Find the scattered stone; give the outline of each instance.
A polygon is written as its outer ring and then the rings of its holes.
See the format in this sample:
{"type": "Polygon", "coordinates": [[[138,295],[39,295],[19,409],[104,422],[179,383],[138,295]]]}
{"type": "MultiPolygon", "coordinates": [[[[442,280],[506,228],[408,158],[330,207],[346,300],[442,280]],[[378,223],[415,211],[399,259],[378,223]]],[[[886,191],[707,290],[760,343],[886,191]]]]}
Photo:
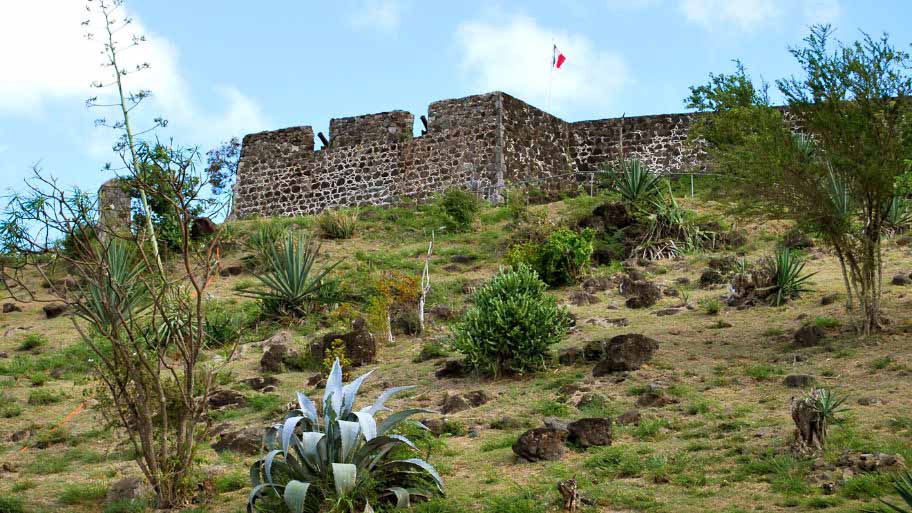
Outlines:
{"type": "Polygon", "coordinates": [[[473,425],[468,428],[467,435],[470,438],[476,438],[480,435],[480,431],[478,427],[473,425]]]}
{"type": "Polygon", "coordinates": [[[659,345],[658,341],[642,335],[630,333],[613,337],[605,344],[604,356],[596,365],[593,371],[593,376],[598,377],[606,375],[613,372],[637,370],[645,363],[651,360],[659,345]]]}
{"type": "Polygon", "coordinates": [[[471,263],[477,260],[477,257],[473,255],[456,254],[450,257],[450,262],[456,264],[466,264],[471,263]]]}
{"type": "Polygon", "coordinates": [[[442,367],[435,372],[435,377],[439,379],[452,378],[458,378],[463,377],[467,374],[468,370],[466,366],[462,360],[451,359],[446,361],[445,362],[442,367]]]}
{"type": "Polygon", "coordinates": [[[475,391],[469,392],[462,394],[449,391],[445,392],[441,405],[441,413],[446,414],[453,413],[480,406],[486,403],[489,399],[486,393],[480,389],[475,391]]]}
{"type": "Polygon", "coordinates": [[[279,380],[277,378],[270,376],[257,376],[240,381],[256,391],[263,391],[268,387],[274,387],[279,384],[279,380]]]}
{"type": "Polygon", "coordinates": [[[238,430],[219,433],[216,440],[212,445],[213,450],[219,453],[230,451],[241,454],[252,455],[259,454],[261,450],[263,437],[263,432],[261,428],[251,427],[238,430]]]}
{"type": "Polygon", "coordinates": [[[811,386],[815,383],[815,379],[813,376],[805,374],[791,374],[793,375],[788,375],[784,378],[783,383],[786,387],[793,388],[807,388],[811,386]]]}
{"type": "Polygon", "coordinates": [[[394,310],[390,317],[390,327],[393,333],[397,335],[408,335],[410,336],[419,334],[421,329],[420,321],[417,309],[411,308],[398,308],[394,310]]]}
{"type": "Polygon", "coordinates": [[[905,274],[896,274],[892,279],[892,284],[899,286],[904,286],[912,284],[912,278],[905,274]]]}
{"type": "Polygon", "coordinates": [[[677,284],[683,286],[688,286],[691,284],[691,280],[689,278],[685,277],[680,277],[675,280],[676,285],[677,284]]]}
{"type": "Polygon", "coordinates": [[[654,407],[659,408],[671,404],[677,403],[676,399],[667,397],[662,388],[651,383],[646,390],[639,396],[635,403],[636,406],[641,408],[646,407],[654,407]]]}
{"type": "Polygon", "coordinates": [[[457,315],[455,311],[450,307],[446,305],[434,305],[429,311],[429,313],[434,319],[444,321],[448,321],[456,319],[457,315]]]}
{"type": "Polygon", "coordinates": [[[213,235],[218,230],[218,225],[208,217],[203,216],[194,218],[192,223],[190,236],[193,240],[197,240],[203,238],[213,235]]]}
{"type": "Polygon", "coordinates": [[[588,392],[583,394],[577,402],[576,407],[581,410],[588,407],[598,407],[608,403],[608,399],[602,394],[598,392],[588,392]]]}
{"type": "Polygon", "coordinates": [[[33,433],[33,428],[27,428],[17,431],[13,432],[9,437],[10,441],[15,443],[27,441],[31,437],[33,433]]]}
{"type": "Polygon", "coordinates": [[[830,305],[836,302],[839,297],[839,293],[832,293],[824,295],[821,299],[821,305],[825,306],[830,305]]]}
{"type": "Polygon", "coordinates": [[[587,325],[588,324],[606,328],[609,327],[625,327],[629,325],[629,320],[626,318],[591,318],[586,321],[587,325]]]}
{"type": "Polygon", "coordinates": [[[885,403],[885,401],[877,397],[863,397],[858,399],[858,404],[864,406],[871,406],[880,405],[885,403]]]}
{"type": "Polygon", "coordinates": [[[628,298],[625,302],[625,306],[632,309],[647,308],[652,306],[661,298],[661,290],[655,283],[645,280],[633,280],[629,278],[625,278],[620,285],[620,293],[624,296],[628,298]]]}
{"type": "Polygon", "coordinates": [[[43,310],[47,319],[53,319],[67,312],[68,308],[68,305],[61,303],[52,303],[43,306],[43,310]]]}
{"type": "Polygon", "coordinates": [[[716,285],[726,283],[726,278],[719,270],[710,268],[704,270],[701,274],[699,281],[699,286],[702,288],[709,288],[716,285]]]}
{"type": "Polygon", "coordinates": [[[568,297],[568,302],[576,306],[585,306],[599,303],[600,299],[595,295],[582,290],[572,292],[568,297]]]}
{"type": "Polygon", "coordinates": [[[322,373],[317,373],[308,378],[307,385],[313,387],[318,387],[325,384],[325,379],[322,373]]]}
{"type": "Polygon", "coordinates": [[[678,289],[674,288],[664,288],[663,291],[663,295],[667,297],[678,297],[680,296],[680,292],[678,289]]]}
{"type": "Polygon", "coordinates": [[[583,352],[580,348],[574,347],[570,347],[572,348],[567,348],[559,352],[558,356],[558,360],[561,365],[574,365],[579,362],[583,361],[583,352]]]}
{"type": "Polygon", "coordinates": [[[518,429],[526,426],[528,424],[521,420],[514,417],[505,416],[490,423],[489,426],[491,429],[500,430],[509,430],[518,429]]]}
{"type": "Polygon", "coordinates": [[[857,472],[896,471],[906,469],[906,463],[902,455],[875,452],[871,453],[865,453],[857,451],[847,451],[841,455],[836,464],[839,467],[852,469],[857,472]]]}
{"type": "Polygon", "coordinates": [[[583,418],[568,424],[567,428],[569,441],[578,445],[583,448],[587,448],[591,446],[600,446],[611,445],[612,441],[612,420],[609,418],[583,418]]]}
{"type": "Polygon", "coordinates": [[[373,336],[369,331],[363,318],[359,318],[352,322],[351,331],[344,333],[330,333],[312,342],[310,347],[311,357],[314,361],[322,361],[326,350],[332,347],[333,341],[337,339],[342,340],[346,358],[350,360],[352,366],[360,366],[370,364],[375,361],[377,349],[376,342],[373,336]]]}
{"type": "Polygon", "coordinates": [[[794,335],[794,345],[800,348],[813,347],[819,345],[825,334],[822,328],[812,324],[810,325],[805,325],[797,330],[794,335]]]}
{"type": "Polygon", "coordinates": [[[105,505],[109,505],[116,503],[142,501],[151,494],[151,489],[144,478],[138,477],[127,477],[114,482],[109,488],[105,497],[105,505]]]}
{"type": "Polygon", "coordinates": [[[241,393],[228,389],[221,389],[211,393],[208,399],[208,405],[210,409],[216,410],[231,407],[241,407],[246,406],[247,402],[246,398],[241,393]]]}
{"type": "Polygon", "coordinates": [[[233,276],[238,276],[244,272],[244,266],[237,264],[229,265],[221,268],[219,272],[220,276],[224,277],[233,276]]]}
{"type": "MultiPolygon", "coordinates": [[[[260,366],[262,370],[266,372],[279,373],[284,372],[285,368],[285,361],[289,355],[289,350],[286,344],[282,343],[268,343],[277,337],[273,336],[270,340],[266,342],[265,348],[262,356],[260,360],[260,366]]],[[[281,332],[276,335],[284,334],[291,335],[286,332],[281,332]]]]}
{"type": "Polygon", "coordinates": [[[620,425],[639,425],[641,418],[641,413],[637,410],[629,410],[616,418],[616,423],[620,425]]]}
{"type": "Polygon", "coordinates": [[[679,308],[665,308],[667,309],[662,309],[654,312],[654,315],[659,316],[666,316],[675,315],[681,312],[683,310],[679,308]]]}
{"type": "Polygon", "coordinates": [[[603,292],[611,288],[613,284],[609,278],[601,277],[594,277],[590,276],[583,280],[580,286],[582,290],[591,294],[594,294],[598,292],[603,292]]]}
{"type": "Polygon", "coordinates": [[[566,429],[547,427],[541,427],[529,430],[522,434],[512,446],[512,450],[518,457],[530,462],[543,461],[556,461],[562,458],[565,450],[564,444],[569,434],[566,429]]]}
{"type": "Polygon", "coordinates": [[[11,302],[7,302],[2,305],[2,312],[5,313],[21,312],[23,310],[16,304],[11,302]]]}
{"type": "Polygon", "coordinates": [[[441,269],[446,272],[451,273],[459,272],[461,270],[459,265],[453,264],[447,264],[441,267],[441,269]]]}

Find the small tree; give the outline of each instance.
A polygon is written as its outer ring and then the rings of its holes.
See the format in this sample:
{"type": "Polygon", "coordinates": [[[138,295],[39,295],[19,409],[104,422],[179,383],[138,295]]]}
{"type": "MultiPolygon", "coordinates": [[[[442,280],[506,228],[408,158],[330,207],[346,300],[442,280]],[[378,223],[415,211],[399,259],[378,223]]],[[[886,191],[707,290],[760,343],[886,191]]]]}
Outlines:
{"type": "MultiPolygon", "coordinates": [[[[26,294],[22,299],[48,301],[29,288],[36,274],[49,288],[54,300],[68,305],[74,327],[91,350],[99,386],[98,399],[101,412],[124,431],[132,446],[135,460],[155,492],[157,508],[166,509],[182,505],[195,488],[192,480],[197,464],[194,455],[202,421],[206,420],[210,392],[220,364],[203,362],[203,352],[209,339],[206,333],[207,288],[214,273],[220,232],[203,242],[194,241],[190,235],[194,217],[208,206],[210,215],[218,214],[202,193],[205,181],[197,171],[198,151],[140,140],[131,123],[131,113],[150,93],[146,91],[127,92],[123,77],[148,68],[148,63],[126,68],[119,58],[123,37],[129,37],[130,19],[121,15],[121,0],[89,2],[89,12],[101,19],[103,55],[110,77],[93,85],[100,88],[113,87],[113,98],[90,98],[87,105],[115,107],[117,121],[99,120],[99,124],[116,129],[120,136],[114,148],[124,163],[118,174],[140,198],[142,225],[136,227],[102,224],[95,198],[79,190],[66,189],[37,169],[22,194],[14,195],[0,220],[0,236],[8,265],[0,274],[7,291],[26,294]],[[172,222],[173,261],[164,262],[153,223],[154,214],[166,215],[172,222]],[[62,286],[52,273],[61,268],[75,278],[62,286]]],[[[133,35],[126,47],[139,45],[144,38],[133,35]]],[[[156,119],[149,131],[166,124],[156,119]]]]}
{"type": "Polygon", "coordinates": [[[771,106],[767,83],[754,84],[740,62],[734,75],[711,75],[708,83],[692,88],[686,105],[708,115],[699,119],[690,135],[705,144],[712,164],[732,179],[732,190],[741,200],[742,212],[796,220],[819,233],[833,249],[841,265],[850,308],[856,300],[862,309],[858,328],[866,334],[878,329],[882,278],[881,245],[888,210],[895,194],[895,182],[905,171],[912,149],[912,106],[908,97],[912,89],[912,57],[893,46],[885,36],[877,40],[867,35],[852,44],[833,43],[830,26],[814,26],[803,47],[789,50],[803,70],[802,75],[776,81],[776,86],[786,100],[786,108],[771,106]]]}

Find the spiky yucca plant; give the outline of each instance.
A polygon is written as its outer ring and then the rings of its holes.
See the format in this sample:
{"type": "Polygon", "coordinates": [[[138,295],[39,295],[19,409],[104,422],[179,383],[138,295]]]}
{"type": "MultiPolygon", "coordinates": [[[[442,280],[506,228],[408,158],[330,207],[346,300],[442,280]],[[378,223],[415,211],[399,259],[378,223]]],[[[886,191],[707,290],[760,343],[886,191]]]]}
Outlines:
{"type": "Polygon", "coordinates": [[[886,510],[882,509],[878,510],[870,509],[862,510],[866,513],[884,513],[884,511],[896,513],[912,513],[912,472],[907,471],[897,475],[893,478],[893,486],[896,493],[903,501],[905,505],[898,505],[880,498],[880,502],[886,507],[886,510]]]}
{"type": "Polygon", "coordinates": [[[358,211],[333,211],[327,210],[320,214],[316,219],[322,237],[329,239],[350,239],[354,234],[359,215],[358,211]]]}
{"type": "Polygon", "coordinates": [[[630,160],[624,162],[620,175],[614,185],[615,191],[620,194],[625,201],[635,206],[639,206],[655,197],[659,194],[659,188],[660,178],[650,170],[646,164],[638,160],[630,160]]]}
{"type": "Polygon", "coordinates": [[[248,512],[258,511],[302,513],[372,511],[371,501],[387,498],[397,507],[409,507],[412,498],[427,498],[444,493],[442,478],[430,464],[419,458],[396,459],[402,451],[418,451],[417,447],[406,437],[392,433],[398,425],[412,415],[430,411],[413,408],[389,414],[378,424],[375,414],[388,409],[383,405],[394,394],[413,388],[409,386],[392,388],[383,392],[373,404],[356,411],[354,405],[358,390],[371,371],[343,386],[341,367],[337,359],[328,378],[322,402],[322,417],[318,415],[316,405],[303,393],[297,392],[298,408],[288,413],[284,421],[268,429],[264,438],[268,452],[264,458],[254,463],[250,472],[253,487],[248,500],[248,512]]]}
{"type": "Polygon", "coordinates": [[[105,248],[101,248],[104,252],[103,263],[108,269],[108,279],[100,279],[96,276],[86,273],[85,277],[86,284],[82,287],[81,294],[84,299],[77,304],[76,312],[79,317],[109,328],[117,327],[122,323],[129,322],[131,318],[146,309],[150,303],[148,287],[142,282],[142,275],[146,268],[125,243],[119,240],[114,240],[105,248]]]}
{"type": "Polygon", "coordinates": [[[242,295],[258,299],[263,303],[264,311],[276,316],[304,317],[311,312],[315,298],[319,297],[320,289],[327,283],[324,279],[339,262],[330,265],[318,272],[312,273],[313,267],[319,253],[320,246],[307,236],[300,233],[296,235],[288,234],[282,244],[265,247],[265,255],[268,261],[266,273],[254,275],[260,282],[261,288],[246,288],[239,291],[242,295]]]}
{"type": "Polygon", "coordinates": [[[912,223],[912,202],[898,195],[893,197],[887,206],[885,214],[885,222],[888,228],[895,232],[899,232],[908,228],[912,223]]]}
{"type": "Polygon", "coordinates": [[[805,274],[804,269],[805,263],[787,248],[782,248],[777,253],[775,257],[767,259],[765,263],[766,273],[772,280],[772,285],[758,290],[769,291],[771,304],[778,307],[791,299],[797,298],[801,293],[811,290],[807,286],[810,279],[815,273],[805,274]]]}

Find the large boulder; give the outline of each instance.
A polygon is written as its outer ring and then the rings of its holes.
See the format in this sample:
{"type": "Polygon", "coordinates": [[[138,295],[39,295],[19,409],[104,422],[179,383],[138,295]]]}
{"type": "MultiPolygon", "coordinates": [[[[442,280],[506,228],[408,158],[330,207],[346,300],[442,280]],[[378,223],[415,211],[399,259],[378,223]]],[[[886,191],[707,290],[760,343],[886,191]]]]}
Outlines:
{"type": "Polygon", "coordinates": [[[265,347],[263,354],[260,360],[260,366],[263,371],[277,373],[284,372],[285,368],[284,362],[289,352],[288,347],[284,344],[272,344],[265,347]]]}
{"type": "Polygon", "coordinates": [[[569,434],[567,430],[559,427],[549,427],[545,426],[528,430],[519,437],[512,447],[513,452],[520,458],[532,462],[545,460],[550,461],[556,461],[562,458],[565,451],[564,444],[569,434]]]}
{"type": "Polygon", "coordinates": [[[263,443],[263,429],[255,427],[249,427],[238,430],[223,432],[217,435],[216,441],[212,444],[212,448],[218,453],[229,451],[241,454],[252,455],[260,454],[263,443]]]}
{"type": "Polygon", "coordinates": [[[662,296],[660,288],[654,283],[644,279],[636,280],[625,277],[620,286],[620,293],[627,298],[625,305],[629,308],[647,308],[653,306],[662,296]]]}
{"type": "Polygon", "coordinates": [[[460,378],[466,376],[469,370],[466,365],[462,360],[454,359],[450,359],[445,361],[441,367],[435,371],[435,376],[437,379],[456,378],[460,378]]]}
{"type": "Polygon", "coordinates": [[[811,386],[815,383],[815,379],[813,376],[805,374],[793,374],[785,376],[783,383],[786,387],[793,388],[807,388],[811,386]]]}
{"type": "Polygon", "coordinates": [[[464,394],[455,392],[445,392],[441,405],[441,413],[446,414],[453,413],[480,406],[488,402],[488,396],[483,390],[477,390],[476,391],[468,392],[464,394]]]}
{"type": "Polygon", "coordinates": [[[794,335],[794,345],[800,348],[813,347],[819,345],[825,335],[823,329],[816,325],[810,324],[812,325],[806,325],[797,330],[794,335]]]}
{"type": "Polygon", "coordinates": [[[912,278],[905,274],[896,274],[892,279],[892,284],[899,286],[904,286],[912,284],[912,278]]]}
{"type": "Polygon", "coordinates": [[[191,227],[191,232],[190,234],[192,239],[196,240],[210,236],[216,232],[218,228],[218,225],[208,217],[198,217],[193,219],[191,227]]]}
{"type": "Polygon", "coordinates": [[[568,432],[568,440],[583,448],[594,446],[600,446],[611,445],[612,441],[612,420],[609,418],[583,418],[568,424],[567,428],[568,432]]]}
{"type": "Polygon", "coordinates": [[[342,340],[346,359],[350,361],[352,366],[360,366],[373,363],[376,357],[377,347],[375,339],[369,331],[363,318],[358,318],[352,322],[351,331],[344,333],[329,333],[313,341],[310,347],[311,358],[315,361],[322,361],[326,350],[331,348],[334,340],[342,340]]]}
{"type": "Polygon", "coordinates": [[[105,504],[110,505],[114,503],[137,502],[144,501],[153,491],[144,478],[140,477],[127,477],[117,481],[110,485],[105,497],[105,504]]]}
{"type": "Polygon", "coordinates": [[[270,387],[275,388],[279,384],[279,380],[277,378],[270,376],[257,376],[250,378],[241,380],[241,383],[245,384],[255,391],[263,391],[270,387]]]}
{"type": "Polygon", "coordinates": [[[247,405],[247,400],[241,393],[228,389],[221,389],[213,392],[209,395],[208,402],[209,408],[214,410],[233,407],[241,407],[247,405]]]}
{"type": "Polygon", "coordinates": [[[640,334],[631,333],[613,337],[605,344],[602,358],[596,365],[593,371],[594,376],[599,377],[614,372],[637,370],[645,363],[651,360],[659,346],[658,341],[640,334]]]}
{"type": "Polygon", "coordinates": [[[52,303],[43,306],[43,310],[47,319],[53,319],[60,316],[67,312],[69,308],[67,304],[61,303],[52,303]]]}
{"type": "Polygon", "coordinates": [[[11,302],[7,302],[2,305],[2,312],[5,313],[20,312],[23,310],[16,304],[11,302]]]}

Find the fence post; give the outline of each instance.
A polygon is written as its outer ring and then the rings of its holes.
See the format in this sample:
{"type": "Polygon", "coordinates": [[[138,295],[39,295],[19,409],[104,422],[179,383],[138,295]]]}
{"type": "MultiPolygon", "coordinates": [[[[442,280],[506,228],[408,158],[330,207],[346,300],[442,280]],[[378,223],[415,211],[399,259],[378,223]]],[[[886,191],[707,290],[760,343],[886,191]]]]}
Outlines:
{"type": "Polygon", "coordinates": [[[694,196],[694,175],[692,174],[690,174],[690,180],[691,198],[695,197],[694,196]]]}

